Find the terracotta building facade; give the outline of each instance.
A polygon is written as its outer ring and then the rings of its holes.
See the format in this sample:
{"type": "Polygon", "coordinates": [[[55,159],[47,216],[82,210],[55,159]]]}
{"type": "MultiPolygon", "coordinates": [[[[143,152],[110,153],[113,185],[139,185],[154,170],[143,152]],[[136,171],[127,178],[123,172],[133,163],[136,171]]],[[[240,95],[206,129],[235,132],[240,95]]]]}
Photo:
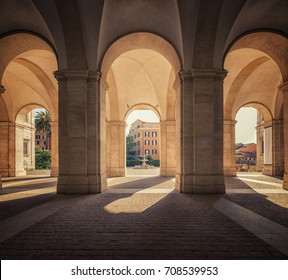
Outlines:
{"type": "Polygon", "coordinates": [[[288,187],[288,0],[234,0],[139,0],[135,1],[93,0],[82,1],[78,0],[12,0],[1,2],[0,20],[0,176],[14,176],[17,163],[16,136],[18,114],[24,109],[28,111],[37,108],[45,108],[51,115],[52,149],[52,165],[51,176],[58,176],[57,193],[80,194],[99,193],[107,188],[107,176],[125,176],[125,135],[126,119],[130,112],[137,109],[151,109],[158,115],[160,122],[161,156],[161,176],[175,176],[175,190],[184,193],[225,193],[224,176],[235,176],[235,116],[242,106],[257,108],[264,120],[259,130],[263,131],[264,172],[284,177],[283,188],[288,187]]]}
{"type": "Polygon", "coordinates": [[[143,157],[149,155],[155,160],[160,160],[160,148],[161,144],[160,139],[160,127],[159,123],[148,122],[144,122],[140,120],[136,120],[136,121],[132,123],[129,132],[128,136],[130,136],[133,140],[133,146],[130,150],[138,157],[143,157]]]}

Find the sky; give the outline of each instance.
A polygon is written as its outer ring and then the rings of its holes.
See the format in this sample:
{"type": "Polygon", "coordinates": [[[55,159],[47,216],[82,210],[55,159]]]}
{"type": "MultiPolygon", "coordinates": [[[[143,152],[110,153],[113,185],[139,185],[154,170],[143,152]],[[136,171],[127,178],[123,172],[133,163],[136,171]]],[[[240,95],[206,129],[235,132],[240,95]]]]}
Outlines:
{"type": "Polygon", "coordinates": [[[253,108],[249,108],[243,107],[238,112],[236,116],[236,122],[237,120],[236,127],[236,136],[235,134],[236,143],[241,143],[245,144],[250,143],[256,143],[256,129],[255,129],[257,122],[257,110],[253,108]]]}
{"type": "MultiPolygon", "coordinates": [[[[253,108],[249,108],[243,107],[238,112],[236,116],[237,123],[236,126],[236,133],[235,137],[236,143],[256,143],[256,129],[255,129],[257,121],[257,110],[253,108]]],[[[126,131],[126,135],[128,134],[129,130],[131,124],[138,119],[148,122],[159,122],[157,115],[151,110],[135,110],[129,115],[126,121],[127,125],[126,131]]]]}

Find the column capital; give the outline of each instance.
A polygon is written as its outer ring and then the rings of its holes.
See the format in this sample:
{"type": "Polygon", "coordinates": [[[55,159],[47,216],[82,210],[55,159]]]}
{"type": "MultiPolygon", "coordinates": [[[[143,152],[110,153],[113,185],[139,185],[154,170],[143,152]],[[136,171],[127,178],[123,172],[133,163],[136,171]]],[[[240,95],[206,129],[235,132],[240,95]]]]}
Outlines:
{"type": "Polygon", "coordinates": [[[273,121],[273,125],[279,125],[283,124],[283,119],[273,119],[272,123],[273,121]]]}
{"type": "Polygon", "coordinates": [[[224,125],[236,125],[237,121],[235,120],[224,120],[224,125]]]}
{"type": "Polygon", "coordinates": [[[86,69],[63,69],[54,72],[54,76],[58,81],[69,80],[85,80],[89,82],[95,82],[99,83],[104,87],[105,91],[107,91],[109,87],[108,83],[102,78],[102,72],[98,70],[96,71],[90,71],[86,69]]]}
{"type": "Polygon", "coordinates": [[[126,122],[124,121],[117,120],[119,121],[115,120],[110,120],[112,121],[106,121],[106,125],[111,126],[125,126],[126,128],[126,122]]]}
{"type": "Polygon", "coordinates": [[[177,77],[176,75],[175,80],[173,84],[173,88],[176,90],[183,81],[187,81],[188,80],[192,81],[193,80],[191,71],[189,70],[181,70],[180,72],[179,70],[177,77]]]}
{"type": "Polygon", "coordinates": [[[228,72],[227,70],[223,69],[216,69],[212,68],[210,69],[192,69],[191,71],[193,79],[207,79],[222,80],[225,78],[228,72]]]}
{"type": "Polygon", "coordinates": [[[58,121],[50,121],[50,125],[53,126],[58,126],[58,121]]]}
{"type": "Polygon", "coordinates": [[[89,71],[85,69],[62,69],[54,72],[54,76],[58,81],[65,80],[84,80],[88,78],[88,75],[89,71]]]}
{"type": "Polygon", "coordinates": [[[284,94],[285,92],[288,93],[288,81],[286,81],[284,82],[280,85],[279,85],[278,89],[279,87],[279,91],[280,89],[284,94]]]}
{"type": "Polygon", "coordinates": [[[160,121],[160,127],[169,126],[175,126],[176,122],[175,120],[163,120],[165,121],[160,121]]]}

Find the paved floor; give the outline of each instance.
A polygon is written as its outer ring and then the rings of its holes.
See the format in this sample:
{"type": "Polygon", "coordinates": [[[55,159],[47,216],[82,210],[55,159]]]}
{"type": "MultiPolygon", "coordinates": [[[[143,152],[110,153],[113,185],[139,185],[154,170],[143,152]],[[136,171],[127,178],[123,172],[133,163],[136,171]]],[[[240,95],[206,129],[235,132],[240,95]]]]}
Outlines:
{"type": "Polygon", "coordinates": [[[52,178],[37,178],[33,180],[5,180],[4,187],[0,192],[0,259],[288,259],[288,192],[282,189],[280,179],[264,176],[259,174],[243,173],[234,178],[226,178],[227,191],[226,195],[194,195],[180,194],[174,190],[175,179],[150,175],[158,170],[145,171],[138,175],[131,169],[127,178],[109,178],[109,188],[106,192],[96,195],[78,196],[74,195],[56,195],[55,190],[56,180],[52,178]]]}

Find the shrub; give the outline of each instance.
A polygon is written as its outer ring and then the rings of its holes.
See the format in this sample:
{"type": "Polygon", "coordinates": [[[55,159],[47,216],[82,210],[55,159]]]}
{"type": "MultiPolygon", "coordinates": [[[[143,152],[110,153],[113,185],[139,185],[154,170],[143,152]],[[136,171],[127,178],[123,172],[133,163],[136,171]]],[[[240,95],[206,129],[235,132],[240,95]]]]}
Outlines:
{"type": "Polygon", "coordinates": [[[40,147],[36,147],[35,150],[35,168],[38,169],[51,169],[51,151],[47,150],[43,151],[40,147]]]}

